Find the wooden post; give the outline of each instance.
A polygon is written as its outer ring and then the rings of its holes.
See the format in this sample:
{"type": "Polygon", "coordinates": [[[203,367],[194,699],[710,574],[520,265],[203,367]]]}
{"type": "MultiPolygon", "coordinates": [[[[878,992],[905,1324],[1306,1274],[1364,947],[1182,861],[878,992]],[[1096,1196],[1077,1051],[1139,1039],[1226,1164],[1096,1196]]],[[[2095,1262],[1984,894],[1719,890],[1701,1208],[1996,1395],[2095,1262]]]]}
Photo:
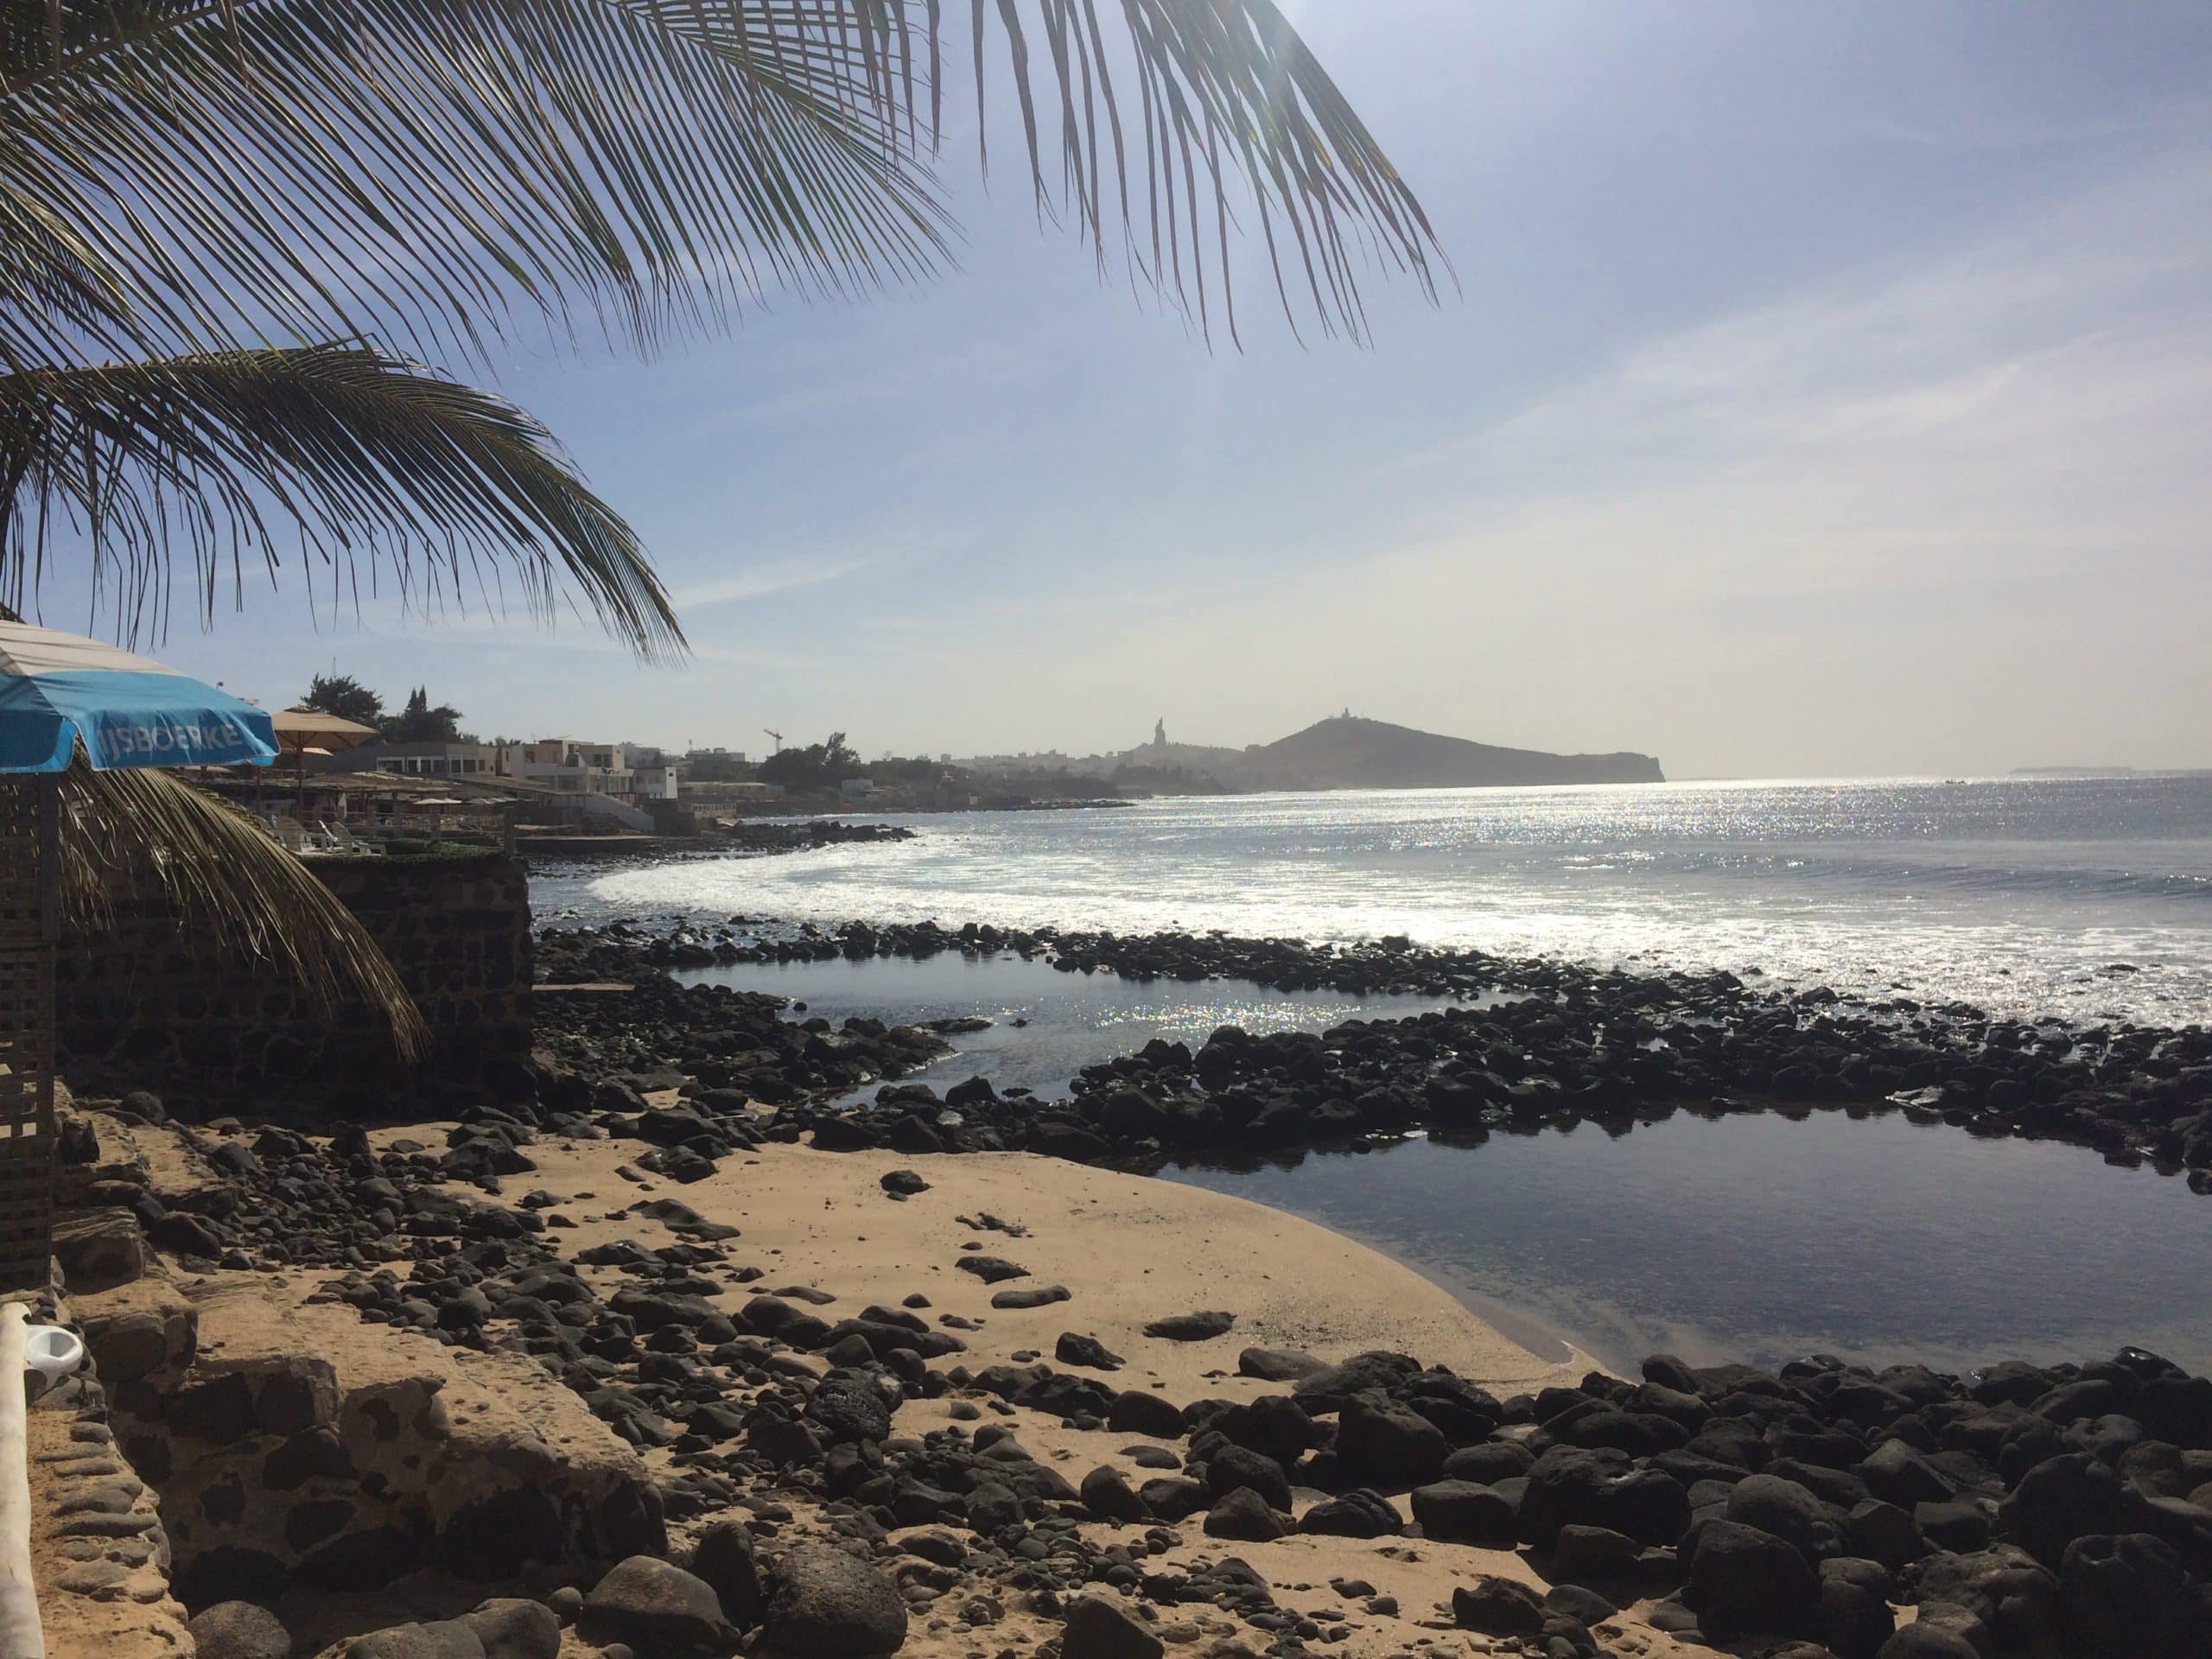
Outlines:
{"type": "Polygon", "coordinates": [[[41,1133],[51,1144],[54,1121],[54,966],[61,933],[62,906],[61,812],[60,773],[46,773],[39,775],[37,810],[40,923],[38,957],[45,1018],[44,1052],[38,1077],[38,1120],[41,1133]]]}

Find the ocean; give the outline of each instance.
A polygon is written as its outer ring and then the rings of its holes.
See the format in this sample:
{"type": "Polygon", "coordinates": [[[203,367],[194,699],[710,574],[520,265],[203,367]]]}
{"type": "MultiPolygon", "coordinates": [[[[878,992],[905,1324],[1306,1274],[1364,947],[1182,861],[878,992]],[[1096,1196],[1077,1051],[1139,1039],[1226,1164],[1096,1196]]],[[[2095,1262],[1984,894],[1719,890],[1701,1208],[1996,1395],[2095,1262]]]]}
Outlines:
{"type": "MultiPolygon", "coordinates": [[[[1651,967],[1719,967],[1779,982],[1963,1003],[2014,1016],[2176,1025],[2212,1018],[2212,775],[2031,779],[1792,782],[1223,798],[1084,810],[914,817],[915,841],[598,872],[582,867],[533,879],[540,922],[748,917],[1150,930],[1169,926],[1331,940],[1407,933],[1419,943],[1651,967]]],[[[1576,1348],[1619,1369],[1656,1350],[1775,1364],[1808,1351],[1962,1368],[1997,1358],[2081,1359],[2138,1341],[2198,1370],[2212,1369],[2212,1202],[2147,1169],[2116,1166],[2077,1147],[1978,1139],[1897,1116],[1675,1117],[1616,1138],[1593,1127],[1497,1136],[1477,1147],[1419,1138],[1374,1153],[1319,1151],[1163,1169],[1163,1175],[1279,1206],[1395,1255],[1541,1352],[1576,1348]]],[[[1274,992],[1240,982],[1119,982],[1011,957],[730,966],[685,975],[787,995],[833,1019],[865,1013],[899,1022],[978,1014],[994,1022],[920,1077],[942,1087],[974,1073],[1052,1093],[1081,1068],[1165,1037],[1197,1042],[1223,1022],[1264,1031],[1407,1014],[1423,999],[1274,992]]]]}
{"type": "Polygon", "coordinates": [[[2078,779],[1740,783],[1283,795],[1157,801],[1105,809],[899,817],[918,838],[771,858],[696,861],[540,881],[540,917],[740,913],[811,920],[940,921],[1147,931],[1172,927],[1335,941],[1404,933],[1421,944],[1644,966],[1716,967],[1843,990],[1965,1001],[1999,1014],[2174,1025],[2212,1020],[2212,773],[2078,779]]]}

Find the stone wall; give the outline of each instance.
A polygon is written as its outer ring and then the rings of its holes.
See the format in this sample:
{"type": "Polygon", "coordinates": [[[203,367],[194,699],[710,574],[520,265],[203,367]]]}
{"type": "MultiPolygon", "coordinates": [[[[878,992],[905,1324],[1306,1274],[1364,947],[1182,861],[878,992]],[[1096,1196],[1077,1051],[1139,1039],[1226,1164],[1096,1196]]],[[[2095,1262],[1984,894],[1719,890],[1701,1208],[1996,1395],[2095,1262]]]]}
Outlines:
{"type": "Polygon", "coordinates": [[[325,1010],[267,962],[214,951],[183,933],[160,896],[118,899],[113,929],[66,944],[57,974],[57,1011],[67,1071],[83,1082],[158,1085],[178,1099],[221,1102],[226,1110],[308,1097],[369,1109],[392,1098],[448,1086],[504,1095],[527,1093],[531,934],[526,872],[518,858],[487,851],[421,857],[317,858],[311,868],[376,938],[433,1029],[434,1052],[411,1074],[399,1065],[376,1018],[364,1007],[325,1010]]]}
{"type": "MultiPolygon", "coordinates": [[[[110,1406],[95,1364],[89,1357],[79,1374],[34,1395],[26,1422],[31,1555],[48,1655],[101,1655],[105,1659],[175,1659],[194,1650],[183,1608],[170,1592],[171,1547],[156,1493],[124,1460],[108,1421],[110,1406]]],[[[74,1321],[67,1300],[37,1310],[33,1318],[67,1325],[74,1321]]]]}
{"type": "MultiPolygon", "coordinates": [[[[55,1257],[70,1308],[105,1387],[100,1447],[77,1472],[151,1488],[160,1505],[159,1560],[179,1600],[196,1616],[226,1601],[275,1602],[290,1588],[367,1592],[427,1566],[466,1580],[499,1580],[537,1569],[554,1574],[668,1548],[663,1498],[637,1453],[563,1383],[527,1355],[448,1347],[426,1336],[369,1322],[315,1281],[321,1275],[224,1270],[189,1253],[167,1261],[165,1221],[235,1209],[241,1190],[192,1134],[108,1112],[81,1115],[77,1159],[65,1162],[55,1257]],[[143,1231],[137,1217],[150,1210],[162,1217],[143,1231]]],[[[148,1597],[154,1586],[127,1561],[73,1578],[97,1591],[148,1597]]],[[[121,1496],[150,1516],[156,1499],[131,1490],[121,1496]]],[[[111,1553],[73,1545],[88,1563],[111,1553]]]]}

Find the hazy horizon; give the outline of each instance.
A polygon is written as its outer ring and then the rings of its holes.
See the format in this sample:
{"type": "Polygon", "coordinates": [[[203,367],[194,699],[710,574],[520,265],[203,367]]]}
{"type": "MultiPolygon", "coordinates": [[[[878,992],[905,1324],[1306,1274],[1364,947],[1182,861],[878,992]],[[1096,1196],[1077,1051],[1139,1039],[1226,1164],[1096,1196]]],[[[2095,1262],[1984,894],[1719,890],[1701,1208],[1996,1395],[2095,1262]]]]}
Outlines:
{"type": "MultiPolygon", "coordinates": [[[[976,182],[969,131],[946,148],[965,270],[857,306],[789,302],[652,363],[519,350],[499,361],[499,387],[548,422],[652,550],[696,647],[686,668],[639,668],[586,620],[410,622],[376,599],[332,620],[294,570],[205,633],[187,615],[154,654],[276,706],[334,666],[397,699],[419,682],[478,731],[760,748],[845,729],[862,753],[1108,752],[1142,741],[1161,714],[1177,740],[1241,747],[1283,736],[1346,704],[1370,717],[1516,748],[1654,753],[1671,777],[1948,775],[2048,766],[2209,766],[2212,476],[2201,454],[2212,416],[2212,11],[1878,3],[1846,10],[1376,2],[1287,8],[1422,198],[1461,284],[1432,310],[1406,280],[1370,282],[1375,349],[1291,338],[1251,241],[1238,250],[1243,354],[1098,273],[1073,237],[1036,226],[1000,101],[993,191],[976,182]]],[[[50,588],[41,620],[81,628],[83,603],[50,588]]]]}

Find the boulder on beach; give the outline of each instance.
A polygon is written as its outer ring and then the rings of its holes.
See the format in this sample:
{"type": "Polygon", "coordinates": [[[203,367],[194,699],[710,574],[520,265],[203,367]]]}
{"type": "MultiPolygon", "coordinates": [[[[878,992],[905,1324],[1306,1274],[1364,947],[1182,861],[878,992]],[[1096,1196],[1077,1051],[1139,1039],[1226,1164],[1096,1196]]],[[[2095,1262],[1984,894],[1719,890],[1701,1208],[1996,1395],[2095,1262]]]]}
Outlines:
{"type": "Polygon", "coordinates": [[[1179,1342],[1195,1342],[1212,1339],[1226,1334],[1235,1324],[1236,1315],[1230,1312],[1212,1310],[1172,1316],[1152,1321],[1143,1327],[1145,1336],[1179,1342]]]}
{"type": "Polygon", "coordinates": [[[736,1634],[724,1616],[721,1601],[713,1587],[695,1575],[655,1557],[635,1554],[608,1570],[587,1597],[582,1618],[587,1630],[608,1640],[622,1641],[643,1650],[684,1652],[709,1649],[734,1640],[736,1634]]]}
{"type": "Polygon", "coordinates": [[[1452,1591],[1452,1604],[1454,1623],[1460,1628],[1494,1637],[1530,1636],[1542,1630],[1545,1617],[1543,1604],[1534,1590],[1516,1581],[1492,1575],[1484,1575],[1452,1591]]]}
{"type": "Polygon", "coordinates": [[[1302,1351],[1249,1347],[1241,1351],[1238,1358],[1238,1375],[1264,1381],[1291,1383],[1326,1368],[1325,1362],[1302,1351]]]}
{"type": "Polygon", "coordinates": [[[763,1591],[751,1533],[740,1521],[726,1520],[712,1522],[700,1535],[690,1571],[713,1589],[729,1622],[741,1630],[750,1629],[759,1623],[763,1600],[763,1591]]]}
{"type": "Polygon", "coordinates": [[[1748,1635],[1809,1636],[1817,1629],[1820,1594],[1819,1580],[1803,1555],[1787,1541],[1751,1526],[1724,1519],[1706,1522],[1696,1535],[1689,1562],[1690,1587],[1702,1628],[1710,1639],[1724,1643],[1748,1635]]]}
{"type": "Polygon", "coordinates": [[[1056,1342],[1055,1357],[1062,1363],[1108,1371],[1118,1370],[1126,1362],[1109,1349],[1093,1335],[1064,1332],[1056,1342]]]}
{"type": "Polygon", "coordinates": [[[797,1545],[776,1560],[763,1626],[766,1645],[780,1652],[817,1659],[868,1659],[894,1652],[906,1642],[908,1613],[896,1587],[871,1565],[830,1544],[797,1545]]]}
{"type": "Polygon", "coordinates": [[[1292,1516],[1271,1505],[1266,1497],[1250,1487],[1240,1486],[1228,1492],[1213,1505],[1202,1525],[1205,1535],[1232,1541],[1268,1542],[1286,1536],[1295,1529],[1292,1516]]]}
{"type": "Polygon", "coordinates": [[[996,1311],[1019,1311],[1036,1308],[1071,1300],[1071,1293],[1065,1286],[1054,1285],[1001,1291],[994,1294],[990,1300],[990,1306],[996,1311]]]}
{"type": "Polygon", "coordinates": [[[456,1619],[391,1626],[355,1637],[343,1649],[343,1659],[485,1659],[485,1649],[478,1635],[467,1624],[456,1619]]]}
{"type": "Polygon", "coordinates": [[[1003,1258],[981,1254],[963,1255],[957,1263],[959,1269],[991,1284],[1028,1276],[1028,1269],[1003,1258]]]}
{"type": "Polygon", "coordinates": [[[207,1607],[190,1620],[188,1629],[202,1659],[290,1659],[292,1643],[285,1626],[275,1613],[251,1602],[232,1600],[207,1607]]]}
{"type": "Polygon", "coordinates": [[[1066,1605],[1061,1643],[1061,1659],[1162,1659],[1166,1644],[1117,1599],[1104,1595],[1087,1594],[1074,1598],[1066,1605]]]}
{"type": "Polygon", "coordinates": [[[1512,1549],[1516,1541],[1516,1517],[1513,1503],[1491,1486],[1465,1480],[1446,1480],[1413,1489],[1410,1498],[1414,1519],[1421,1524],[1425,1536],[1439,1541],[1465,1543],[1488,1548],[1512,1549]]]}
{"type": "Polygon", "coordinates": [[[1099,1520],[1126,1522],[1141,1522],[1150,1518],[1150,1510],[1118,1470],[1110,1465],[1100,1465],[1084,1477],[1078,1488],[1080,1500],[1090,1514],[1099,1520]]]}
{"type": "Polygon", "coordinates": [[[1440,1471],[1450,1448],[1442,1433],[1421,1414],[1379,1393],[1362,1392],[1346,1400],[1340,1412],[1336,1446],[1338,1460],[1349,1476],[1359,1481],[1385,1487],[1402,1486],[1429,1480],[1440,1471]]]}

